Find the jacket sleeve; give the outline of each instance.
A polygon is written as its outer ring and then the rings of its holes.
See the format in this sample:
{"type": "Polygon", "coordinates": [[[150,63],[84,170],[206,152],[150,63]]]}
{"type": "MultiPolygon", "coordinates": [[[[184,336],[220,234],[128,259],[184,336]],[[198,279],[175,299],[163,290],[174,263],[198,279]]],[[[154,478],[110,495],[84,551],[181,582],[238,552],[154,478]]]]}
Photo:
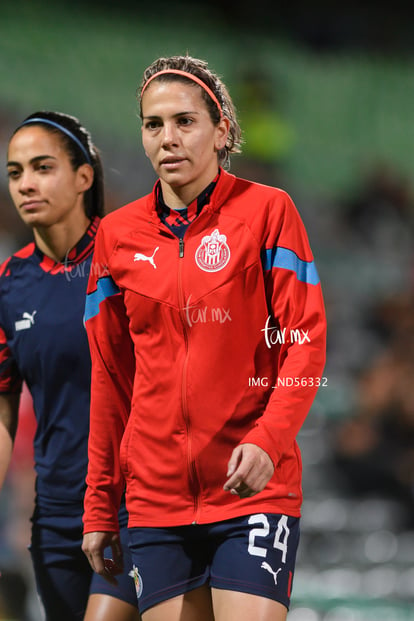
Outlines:
{"type": "Polygon", "coordinates": [[[125,486],[120,463],[120,446],[129,415],[135,366],[132,341],[129,334],[128,323],[122,292],[114,281],[108,268],[109,244],[105,242],[105,236],[102,224],[96,238],[94,255],[89,279],[85,311],[85,324],[88,336],[92,362],[89,455],[87,479],[87,488],[85,496],[84,532],[103,531],[116,532],[119,527],[117,518],[121,497],[125,486]]]}
{"type": "MultiPolygon", "coordinates": [[[[6,323],[3,314],[7,315],[4,303],[0,294],[1,303],[0,308],[0,393],[20,393],[22,389],[23,380],[12,352],[9,347],[6,332],[6,323]]],[[[9,271],[10,257],[0,265],[0,277],[7,278],[5,274],[9,271]]]]}
{"type": "Polygon", "coordinates": [[[254,427],[243,439],[243,443],[250,442],[258,445],[270,455],[276,468],[284,453],[291,449],[297,435],[308,413],[318,389],[324,380],[322,376],[326,354],[326,318],[320,282],[303,223],[290,197],[283,192],[283,209],[275,205],[269,207],[267,233],[262,252],[262,259],[269,315],[264,334],[267,347],[275,351],[275,384],[265,410],[254,427]]]}
{"type": "Polygon", "coordinates": [[[20,393],[22,389],[22,383],[23,381],[8,345],[6,335],[1,325],[0,326],[0,393],[20,393]]]}

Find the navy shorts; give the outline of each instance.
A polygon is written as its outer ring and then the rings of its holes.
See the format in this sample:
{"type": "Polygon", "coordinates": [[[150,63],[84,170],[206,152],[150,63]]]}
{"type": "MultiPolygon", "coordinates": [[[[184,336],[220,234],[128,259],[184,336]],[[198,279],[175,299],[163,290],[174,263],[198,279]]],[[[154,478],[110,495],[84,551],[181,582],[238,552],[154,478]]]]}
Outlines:
{"type": "Polygon", "coordinates": [[[134,570],[135,584],[141,613],[158,603],[206,584],[210,587],[243,592],[273,599],[289,608],[296,556],[299,539],[299,519],[284,515],[259,513],[210,524],[160,528],[129,528],[130,546],[134,570]]]}
{"type": "MultiPolygon", "coordinates": [[[[93,572],[86,557],[81,548],[82,542],[82,517],[78,512],[70,514],[68,510],[53,508],[53,513],[44,508],[36,507],[33,518],[32,535],[30,549],[34,570],[37,590],[44,608],[47,621],[82,621],[90,593],[107,594],[137,606],[137,599],[132,576],[132,562],[128,545],[128,532],[125,524],[121,530],[121,538],[124,556],[124,573],[117,577],[118,586],[111,585],[104,578],[93,572]]],[[[112,557],[110,548],[105,551],[105,556],[112,557]]]]}

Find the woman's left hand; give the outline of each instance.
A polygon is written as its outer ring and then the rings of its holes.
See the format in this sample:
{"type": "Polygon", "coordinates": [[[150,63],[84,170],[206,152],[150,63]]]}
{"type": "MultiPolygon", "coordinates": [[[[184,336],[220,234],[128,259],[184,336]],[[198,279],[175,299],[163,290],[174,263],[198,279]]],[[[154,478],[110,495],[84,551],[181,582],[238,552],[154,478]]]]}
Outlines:
{"type": "Polygon", "coordinates": [[[245,498],[253,496],[263,490],[274,473],[274,466],[272,460],[266,452],[255,444],[247,443],[236,446],[229,461],[227,475],[228,479],[224,485],[224,490],[237,495],[241,498],[245,498]]]}

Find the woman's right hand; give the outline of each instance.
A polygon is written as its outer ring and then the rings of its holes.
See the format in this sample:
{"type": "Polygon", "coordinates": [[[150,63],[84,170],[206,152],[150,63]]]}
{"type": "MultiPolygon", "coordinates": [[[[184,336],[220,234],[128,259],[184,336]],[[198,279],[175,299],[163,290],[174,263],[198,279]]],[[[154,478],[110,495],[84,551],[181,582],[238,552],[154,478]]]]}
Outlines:
{"type": "Polygon", "coordinates": [[[123,572],[123,557],[119,534],[114,532],[97,532],[85,533],[83,540],[82,549],[86,556],[93,570],[104,578],[110,583],[116,585],[117,581],[115,576],[123,572]],[[112,558],[104,558],[104,549],[111,546],[112,554],[112,558]]]}

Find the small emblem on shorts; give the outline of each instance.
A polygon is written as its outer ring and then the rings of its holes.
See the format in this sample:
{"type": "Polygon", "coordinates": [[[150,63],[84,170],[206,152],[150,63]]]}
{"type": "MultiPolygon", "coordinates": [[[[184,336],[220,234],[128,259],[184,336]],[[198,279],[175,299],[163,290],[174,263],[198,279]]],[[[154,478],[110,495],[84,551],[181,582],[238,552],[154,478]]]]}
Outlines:
{"type": "Polygon", "coordinates": [[[135,587],[138,599],[142,594],[143,588],[143,583],[142,578],[139,573],[138,569],[139,568],[134,565],[133,566],[133,570],[130,571],[128,575],[132,577],[134,579],[135,587]]]}
{"type": "Polygon", "coordinates": [[[34,325],[35,321],[34,317],[37,312],[35,309],[32,313],[26,312],[25,311],[22,315],[22,319],[15,322],[15,330],[18,331],[29,329],[34,325]]]}
{"type": "Polygon", "coordinates": [[[208,272],[216,272],[221,270],[228,264],[230,257],[230,249],[227,243],[227,237],[219,232],[216,228],[211,235],[205,236],[203,237],[200,245],[197,249],[195,255],[195,260],[198,267],[202,270],[208,272]]]}
{"type": "Polygon", "coordinates": [[[275,585],[277,585],[277,577],[278,573],[283,569],[281,568],[280,568],[276,571],[274,571],[270,565],[266,562],[262,562],[261,567],[273,575],[273,577],[275,585]]]}

